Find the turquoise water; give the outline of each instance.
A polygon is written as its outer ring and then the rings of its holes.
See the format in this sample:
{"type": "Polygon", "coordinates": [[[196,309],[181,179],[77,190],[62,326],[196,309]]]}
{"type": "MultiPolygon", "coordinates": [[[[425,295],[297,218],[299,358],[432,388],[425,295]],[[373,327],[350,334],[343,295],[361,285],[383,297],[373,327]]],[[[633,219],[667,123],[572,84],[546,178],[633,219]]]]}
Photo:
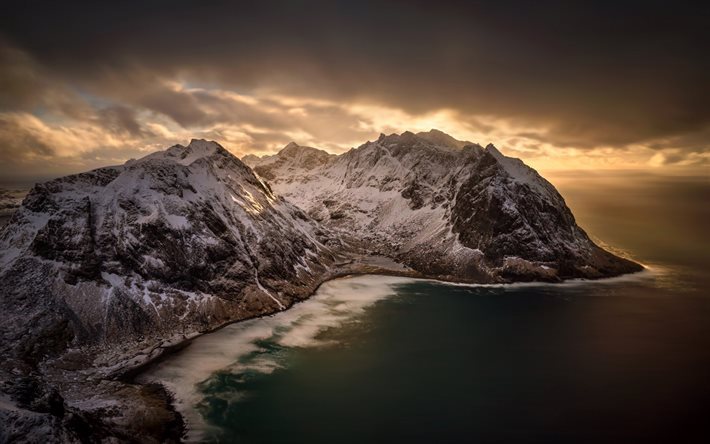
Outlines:
{"type": "Polygon", "coordinates": [[[279,315],[230,327],[193,344],[185,352],[155,370],[153,376],[173,384],[189,413],[192,441],[266,443],[459,442],[639,442],[676,440],[681,436],[706,436],[704,407],[710,400],[710,323],[710,301],[690,287],[668,298],[667,286],[675,283],[662,269],[651,273],[608,282],[551,286],[469,287],[378,276],[366,276],[330,282],[315,298],[279,315]]]}

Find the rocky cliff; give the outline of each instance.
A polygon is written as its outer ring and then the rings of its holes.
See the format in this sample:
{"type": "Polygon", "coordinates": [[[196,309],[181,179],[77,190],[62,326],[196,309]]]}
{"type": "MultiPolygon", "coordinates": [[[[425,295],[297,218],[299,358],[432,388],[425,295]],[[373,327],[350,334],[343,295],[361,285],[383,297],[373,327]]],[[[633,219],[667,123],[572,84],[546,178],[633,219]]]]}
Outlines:
{"type": "Polygon", "coordinates": [[[102,168],[36,185],[0,233],[0,425],[0,442],[19,440],[39,442],[133,441],[168,442],[180,439],[181,419],[170,407],[170,395],[160,388],[131,383],[129,375],[195,336],[229,322],[277,312],[309,296],[322,281],[341,274],[357,272],[382,272],[481,283],[606,277],[639,270],[640,266],[597,247],[578,225],[556,188],[519,160],[505,157],[494,147],[463,142],[437,131],[384,136],[340,155],[291,143],[275,156],[245,158],[251,168],[216,143],[196,140],[117,166],[102,168]]]}
{"type": "Polygon", "coordinates": [[[354,235],[371,250],[396,259],[429,276],[458,280],[481,282],[507,282],[525,280],[557,281],[562,279],[607,277],[641,269],[638,265],[613,255],[598,247],[577,224],[564,200],[552,185],[520,160],[503,156],[492,144],[486,147],[457,140],[439,131],[415,134],[408,132],[381,137],[338,156],[333,156],[313,148],[290,145],[275,156],[247,159],[260,176],[267,178],[276,192],[306,211],[310,216],[331,228],[354,235]]]}
{"type": "Polygon", "coordinates": [[[62,430],[71,409],[118,422],[133,423],[144,408],[106,410],[106,404],[126,403],[136,406],[146,387],[126,387],[106,381],[158,356],[167,349],[195,335],[228,322],[278,311],[311,294],[337,259],[338,240],[298,208],[278,196],[243,163],[215,142],[194,140],[187,146],[178,145],[122,165],[61,178],[35,186],[0,235],[0,302],[3,308],[0,337],[2,391],[16,407],[0,410],[7,435],[0,434],[0,439],[24,434],[28,426],[37,430],[62,430]],[[69,382],[73,370],[81,375],[76,384],[69,382]],[[87,385],[85,380],[96,380],[95,393],[87,385]],[[86,402],[86,397],[97,397],[96,402],[86,402]]]}

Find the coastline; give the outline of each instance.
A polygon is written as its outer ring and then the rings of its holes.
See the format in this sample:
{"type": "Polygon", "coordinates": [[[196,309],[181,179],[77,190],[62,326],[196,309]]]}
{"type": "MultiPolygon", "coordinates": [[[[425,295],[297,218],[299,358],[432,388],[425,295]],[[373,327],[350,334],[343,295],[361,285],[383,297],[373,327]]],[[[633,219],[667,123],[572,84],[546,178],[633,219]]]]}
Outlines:
{"type": "MultiPolygon", "coordinates": [[[[468,279],[450,275],[438,275],[414,270],[386,256],[375,254],[351,253],[348,257],[340,256],[339,260],[317,274],[300,280],[300,288],[284,300],[286,306],[280,309],[274,304],[268,304],[255,314],[247,312],[237,314],[238,318],[202,329],[197,329],[165,338],[155,337],[153,344],[139,348],[126,347],[123,354],[94,367],[89,360],[77,361],[84,364],[81,381],[76,378],[75,357],[70,354],[61,356],[44,367],[47,384],[59,384],[61,391],[56,391],[62,401],[65,410],[82,419],[80,424],[53,414],[47,415],[48,421],[63,420],[61,426],[68,432],[88,439],[93,436],[129,436],[136,433],[146,433],[147,442],[180,442],[190,430],[190,419],[175,392],[159,381],[138,381],[140,376],[155,366],[188,347],[194,340],[239,322],[272,317],[312,298],[325,283],[354,276],[373,275],[400,277],[451,285],[482,287],[558,285],[600,282],[635,273],[605,272],[614,275],[597,278],[554,280],[517,279],[513,277],[480,276],[476,279],[468,279]],[[106,408],[109,404],[122,407],[118,409],[106,408]],[[57,365],[53,363],[66,358],[57,365]]],[[[89,356],[100,350],[88,348],[74,351],[89,356]]],[[[276,289],[281,285],[289,285],[289,281],[274,281],[269,288],[276,289]]],[[[639,271],[647,268],[637,264],[639,271]]]]}
{"type": "Polygon", "coordinates": [[[308,296],[292,303],[283,309],[272,313],[252,316],[238,320],[226,322],[207,331],[201,332],[181,342],[164,348],[160,354],[135,367],[122,372],[116,379],[139,385],[158,385],[167,395],[166,408],[178,415],[181,423],[181,440],[185,438],[190,428],[190,424],[184,414],[180,412],[176,402],[176,395],[166,386],[159,382],[142,383],[135,380],[141,375],[190,345],[194,340],[206,335],[220,330],[230,325],[250,320],[272,317],[312,298],[324,284],[335,280],[367,275],[380,276],[405,277],[416,280],[457,286],[498,288],[509,287],[570,286],[593,284],[612,284],[630,279],[637,279],[646,277],[653,273],[653,269],[646,265],[638,264],[642,266],[641,270],[608,277],[593,279],[569,279],[558,282],[532,281],[526,282],[491,283],[465,282],[460,279],[449,279],[427,276],[414,270],[398,270],[379,267],[366,269],[342,270],[329,274],[319,281],[308,296]]]}
{"type": "Polygon", "coordinates": [[[353,270],[336,272],[325,277],[319,281],[309,295],[286,306],[283,309],[266,314],[258,314],[235,320],[225,322],[207,330],[199,332],[177,343],[162,347],[158,346],[162,351],[158,354],[133,367],[127,368],[110,375],[111,379],[133,383],[136,377],[163,361],[171,355],[180,351],[189,346],[191,342],[200,337],[217,331],[233,324],[260,318],[270,317],[287,310],[298,304],[305,302],[315,295],[322,285],[333,280],[366,275],[377,275],[397,277],[402,277],[451,285],[477,287],[486,287],[495,288],[515,286],[517,287],[526,286],[532,287],[544,285],[558,286],[573,285],[581,285],[589,283],[613,283],[631,276],[648,273],[652,270],[646,265],[638,264],[642,266],[641,270],[612,276],[593,279],[577,278],[563,280],[558,282],[540,281],[530,281],[499,283],[483,283],[472,280],[468,281],[464,279],[449,278],[442,276],[432,277],[413,270],[401,271],[385,268],[366,270],[353,270]]]}
{"type": "MultiPolygon", "coordinates": [[[[163,347],[158,346],[161,350],[158,354],[135,366],[123,369],[109,376],[112,379],[127,382],[135,383],[134,379],[144,372],[161,362],[171,355],[180,351],[189,346],[191,342],[200,337],[215,332],[233,324],[261,318],[270,317],[288,310],[296,305],[307,301],[314,296],[322,285],[333,280],[345,278],[353,276],[372,275],[377,275],[403,277],[418,279],[428,279],[419,273],[413,270],[409,271],[401,271],[386,269],[374,269],[370,270],[359,270],[341,271],[326,275],[324,278],[319,280],[311,292],[304,298],[293,302],[281,309],[267,314],[258,314],[230,321],[225,322],[207,330],[202,331],[188,337],[182,341],[163,347]]],[[[441,282],[447,281],[439,280],[441,282]]]]}

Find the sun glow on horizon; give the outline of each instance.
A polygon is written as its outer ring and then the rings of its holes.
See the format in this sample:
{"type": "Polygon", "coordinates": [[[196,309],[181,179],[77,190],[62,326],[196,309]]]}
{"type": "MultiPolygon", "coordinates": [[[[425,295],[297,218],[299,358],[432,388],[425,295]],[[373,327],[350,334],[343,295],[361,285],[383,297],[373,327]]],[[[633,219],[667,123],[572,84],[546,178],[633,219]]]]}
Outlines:
{"type": "Polygon", "coordinates": [[[76,116],[65,115],[42,117],[26,112],[0,112],[0,140],[11,146],[19,139],[34,144],[35,148],[21,151],[10,161],[16,165],[61,175],[117,163],[196,138],[215,140],[240,157],[248,154],[263,155],[275,154],[291,141],[338,154],[377,138],[380,133],[425,132],[436,128],[459,140],[486,145],[491,142],[506,155],[519,158],[538,170],[547,172],[577,170],[643,170],[672,173],[707,171],[710,153],[701,150],[679,157],[679,149],[654,149],[651,144],[632,144],[621,147],[602,146],[578,147],[553,142],[549,128],[513,119],[480,114],[466,115],[454,109],[445,108],[416,113],[372,102],[345,103],[319,98],[289,96],[270,92],[247,94],[214,87],[195,87],[186,82],[163,80],[162,84],[170,93],[191,106],[186,115],[170,115],[146,108],[131,111],[131,115],[113,114],[100,110],[92,114],[76,116]],[[133,119],[130,131],[119,127],[129,117],[133,119]]]}

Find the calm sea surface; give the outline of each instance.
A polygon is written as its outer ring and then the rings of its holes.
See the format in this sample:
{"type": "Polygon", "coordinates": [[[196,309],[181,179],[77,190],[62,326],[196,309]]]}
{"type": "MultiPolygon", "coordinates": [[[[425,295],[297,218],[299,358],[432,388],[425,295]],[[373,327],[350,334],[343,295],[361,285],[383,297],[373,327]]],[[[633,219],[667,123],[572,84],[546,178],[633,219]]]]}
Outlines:
{"type": "Polygon", "coordinates": [[[591,177],[586,184],[577,179],[555,181],[584,227],[595,237],[623,250],[650,267],[643,273],[602,282],[555,285],[465,286],[382,276],[364,276],[327,282],[314,298],[272,317],[236,324],[196,340],[193,344],[141,377],[162,382],[176,393],[178,406],[190,424],[188,440],[199,442],[298,443],[589,442],[710,442],[710,298],[708,294],[708,179],[651,179],[629,183],[591,177]]]}

